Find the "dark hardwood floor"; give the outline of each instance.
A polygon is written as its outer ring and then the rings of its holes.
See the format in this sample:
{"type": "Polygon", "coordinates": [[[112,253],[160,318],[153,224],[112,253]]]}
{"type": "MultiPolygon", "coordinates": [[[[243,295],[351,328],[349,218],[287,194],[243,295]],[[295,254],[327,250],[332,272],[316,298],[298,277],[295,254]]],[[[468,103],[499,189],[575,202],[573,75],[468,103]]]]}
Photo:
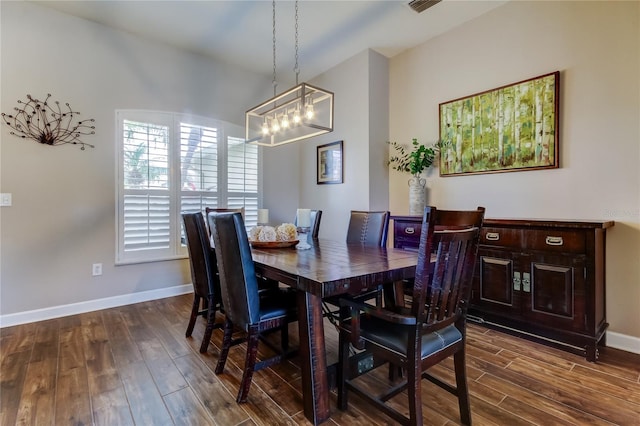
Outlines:
{"type": "MultiPolygon", "coordinates": [[[[300,373],[295,360],[255,373],[248,403],[239,406],[235,401],[243,362],[243,346],[232,348],[224,375],[213,374],[222,332],[215,330],[207,355],[198,352],[206,321],[199,319],[192,338],[184,338],[192,297],[185,295],[165,299],[1,329],[0,336],[0,424],[113,425],[254,425],[309,424],[302,412],[300,373]]],[[[473,422],[477,425],[640,425],[640,356],[608,348],[603,349],[598,363],[588,363],[584,358],[471,324],[468,333],[468,364],[473,422]]],[[[423,380],[424,424],[429,425],[459,425],[457,403],[454,397],[423,380]]],[[[336,409],[332,394],[332,419],[325,424],[351,425],[392,424],[390,420],[354,397],[350,397],[349,411],[343,412],[336,409]]],[[[337,360],[337,332],[326,324],[328,362],[337,360]]],[[[383,367],[368,380],[373,389],[386,380],[387,372],[383,367]]],[[[452,378],[452,362],[434,369],[443,377],[452,378]]],[[[297,329],[295,323],[290,327],[291,344],[297,346],[297,329]]],[[[395,399],[400,407],[406,404],[400,396],[395,399]]]]}

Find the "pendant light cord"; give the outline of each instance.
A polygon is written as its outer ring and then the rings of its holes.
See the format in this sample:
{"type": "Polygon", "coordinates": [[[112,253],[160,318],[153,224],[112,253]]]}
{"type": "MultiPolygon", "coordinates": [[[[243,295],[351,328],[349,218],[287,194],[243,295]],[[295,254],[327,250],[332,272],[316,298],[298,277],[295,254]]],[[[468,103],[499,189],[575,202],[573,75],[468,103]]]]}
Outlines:
{"type": "Polygon", "coordinates": [[[275,0],[272,1],[273,16],[272,20],[273,28],[273,78],[272,82],[274,94],[274,98],[276,95],[276,90],[277,86],[276,77],[276,4],[275,0]]]}
{"type": "Polygon", "coordinates": [[[298,0],[296,0],[295,3],[295,63],[294,70],[296,77],[296,87],[298,84],[298,80],[300,69],[299,70],[298,59],[299,55],[298,54],[298,6],[298,0]]]}

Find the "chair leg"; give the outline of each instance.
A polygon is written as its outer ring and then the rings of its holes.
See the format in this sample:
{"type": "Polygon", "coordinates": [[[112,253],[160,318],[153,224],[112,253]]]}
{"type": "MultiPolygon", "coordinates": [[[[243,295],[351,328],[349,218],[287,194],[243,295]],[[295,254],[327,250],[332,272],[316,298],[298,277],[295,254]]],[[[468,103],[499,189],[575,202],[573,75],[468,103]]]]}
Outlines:
{"type": "Polygon", "coordinates": [[[287,352],[289,348],[289,339],[288,328],[288,324],[286,324],[282,327],[281,332],[281,345],[283,357],[287,352]]]}
{"type": "Polygon", "coordinates": [[[215,317],[216,311],[214,302],[212,297],[208,297],[207,324],[205,332],[203,338],[200,349],[200,353],[206,353],[208,348],[214,327],[215,323],[215,317]]]}
{"type": "Polygon", "coordinates": [[[404,374],[402,367],[389,363],[389,367],[388,376],[389,381],[394,382],[398,380],[403,378],[404,374]]]}
{"type": "Polygon", "coordinates": [[[198,296],[194,294],[194,299],[191,313],[190,318],[187,329],[185,335],[186,337],[190,337],[194,328],[196,320],[198,315],[200,302],[200,296],[198,296]]]}
{"type": "Polygon", "coordinates": [[[243,376],[236,401],[242,403],[246,402],[254,371],[256,362],[257,352],[259,340],[259,333],[257,329],[250,326],[247,339],[247,349],[243,376]]]}
{"type": "Polygon", "coordinates": [[[349,380],[349,353],[350,345],[348,336],[346,331],[340,329],[339,342],[339,359],[337,375],[338,398],[337,405],[340,410],[347,410],[348,406],[348,401],[346,380],[349,380]]]}
{"type": "Polygon", "coordinates": [[[229,319],[225,319],[224,327],[224,331],[222,343],[222,348],[221,348],[217,365],[216,364],[215,374],[220,374],[223,372],[232,340],[233,324],[229,319]]]}
{"type": "Polygon", "coordinates": [[[466,370],[465,351],[464,349],[454,354],[454,362],[457,392],[460,413],[461,423],[465,425],[471,425],[471,415],[470,406],[466,376],[466,370]]]}
{"type": "Polygon", "coordinates": [[[208,299],[209,298],[202,298],[202,316],[206,318],[208,309],[210,305],[208,299]]]}
{"type": "Polygon", "coordinates": [[[414,366],[406,369],[408,385],[407,388],[409,400],[409,415],[410,413],[409,425],[414,426],[421,425],[423,424],[422,415],[421,386],[421,381],[422,377],[419,362],[416,366],[416,363],[409,360],[407,364],[414,366]]]}

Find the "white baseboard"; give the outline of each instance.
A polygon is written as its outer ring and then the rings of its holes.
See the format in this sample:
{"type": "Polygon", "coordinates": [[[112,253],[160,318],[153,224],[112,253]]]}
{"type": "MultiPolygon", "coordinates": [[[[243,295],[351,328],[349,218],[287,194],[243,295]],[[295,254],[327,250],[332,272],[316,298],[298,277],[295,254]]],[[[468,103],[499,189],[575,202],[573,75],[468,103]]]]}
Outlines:
{"type": "Polygon", "coordinates": [[[177,286],[111,297],[70,304],[4,315],[0,315],[0,328],[50,319],[99,310],[174,296],[193,292],[193,288],[192,284],[186,284],[177,286]]]}
{"type": "Polygon", "coordinates": [[[633,353],[640,354],[640,338],[626,335],[619,333],[608,331],[606,334],[606,346],[614,348],[633,353]]]}
{"type": "MultiPolygon", "coordinates": [[[[0,315],[0,328],[83,313],[136,303],[190,293],[194,290],[192,284],[183,285],[147,291],[76,303],[5,315],[0,315]]],[[[606,335],[607,346],[640,355],[640,338],[626,335],[620,333],[608,331],[606,335]]]]}

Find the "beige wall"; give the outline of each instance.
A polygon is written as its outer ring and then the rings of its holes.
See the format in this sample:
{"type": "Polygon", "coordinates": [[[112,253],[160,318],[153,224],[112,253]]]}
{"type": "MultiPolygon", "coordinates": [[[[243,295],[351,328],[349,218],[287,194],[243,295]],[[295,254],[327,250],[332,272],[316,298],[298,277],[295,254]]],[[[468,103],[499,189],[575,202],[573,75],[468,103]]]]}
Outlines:
{"type": "MultiPolygon", "coordinates": [[[[436,171],[429,176],[430,203],[451,208],[486,206],[488,216],[616,220],[616,225],[608,235],[607,308],[612,331],[640,339],[640,164],[640,42],[638,2],[517,2],[497,9],[446,34],[389,60],[372,51],[364,51],[311,81],[336,93],[336,131],[308,143],[274,149],[265,154],[264,206],[273,210],[272,220],[289,221],[297,206],[324,209],[321,237],[343,238],[349,209],[383,208],[387,196],[390,210],[398,215],[408,211],[406,176],[385,169],[386,140],[408,142],[414,136],[425,142],[437,140],[438,103],[560,69],[561,73],[561,169],[553,170],[439,178],[436,171]],[[345,183],[341,185],[315,185],[316,146],[337,140],[345,140],[345,183]]],[[[231,122],[242,122],[244,110],[270,95],[270,78],[261,78],[206,59],[157,45],[26,2],[0,2],[1,40],[0,111],[8,112],[27,94],[50,94],[96,120],[97,134],[89,140],[97,149],[81,151],[73,147],[50,148],[15,139],[3,125],[0,134],[0,191],[13,193],[13,207],[0,209],[0,315],[134,294],[186,284],[190,281],[186,260],[115,267],[115,108],[148,108],[217,116],[231,122]],[[91,263],[104,263],[104,276],[91,278],[91,263]]]]}
{"type": "MultiPolygon", "coordinates": [[[[607,234],[607,313],[611,331],[640,338],[640,115],[640,51],[639,2],[571,2],[517,1],[506,5],[420,46],[393,58],[390,67],[390,133],[393,140],[408,142],[414,136],[426,143],[438,139],[438,104],[443,102],[558,70],[561,74],[560,109],[560,149],[561,169],[440,178],[436,169],[428,176],[429,202],[439,207],[462,208],[486,207],[488,217],[614,220],[617,224],[607,234]]],[[[391,170],[390,185],[390,207],[395,214],[408,212],[407,176],[391,170]]]]}

